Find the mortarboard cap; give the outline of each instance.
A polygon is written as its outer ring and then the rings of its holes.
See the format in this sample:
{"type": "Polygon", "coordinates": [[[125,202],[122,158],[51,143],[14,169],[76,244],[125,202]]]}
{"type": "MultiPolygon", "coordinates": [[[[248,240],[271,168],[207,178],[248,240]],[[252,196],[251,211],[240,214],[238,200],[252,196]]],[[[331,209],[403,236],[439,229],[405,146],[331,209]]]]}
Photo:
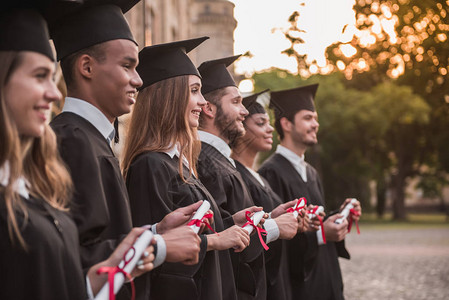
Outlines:
{"type": "Polygon", "coordinates": [[[286,90],[271,92],[271,97],[269,107],[275,110],[276,119],[279,119],[283,117],[289,117],[301,110],[315,111],[314,98],[319,84],[314,84],[312,85],[304,86],[297,88],[286,90]]]}
{"type": "Polygon", "coordinates": [[[150,46],[143,48],[139,53],[139,64],[137,67],[137,71],[142,79],[144,84],[138,89],[140,90],[159,81],[178,76],[185,75],[195,75],[201,77],[197,69],[190,59],[186,54],[208,39],[210,37],[203,37],[192,39],[150,46]]]}
{"type": "Polygon", "coordinates": [[[232,86],[237,86],[232,76],[227,69],[228,66],[232,64],[235,60],[241,56],[241,55],[234,56],[203,62],[198,68],[202,78],[202,87],[201,91],[203,95],[208,93],[225,87],[232,86]]]}
{"type": "Polygon", "coordinates": [[[126,39],[136,43],[126,20],[123,14],[135,5],[140,0],[85,0],[85,4],[77,11],[57,21],[50,24],[50,33],[55,45],[58,60],[83,49],[105,42],[118,39],[126,39]]]}
{"type": "Polygon", "coordinates": [[[269,88],[265,90],[243,98],[242,102],[245,107],[248,111],[249,112],[249,116],[254,114],[265,113],[266,113],[266,111],[264,107],[257,100],[259,96],[269,91],[269,88]]]}
{"type": "Polygon", "coordinates": [[[83,0],[15,0],[2,3],[2,9],[0,13],[0,27],[2,28],[0,32],[0,51],[31,51],[40,53],[54,60],[53,51],[49,42],[49,34],[47,24],[44,18],[46,13],[50,7],[54,7],[58,9],[60,14],[80,5],[83,0]]]}
{"type": "Polygon", "coordinates": [[[0,51],[31,51],[39,53],[49,57],[52,61],[55,59],[50,45],[47,24],[42,16],[38,11],[31,9],[15,9],[8,11],[3,11],[0,14],[0,27],[2,28],[0,32],[0,51]]]}

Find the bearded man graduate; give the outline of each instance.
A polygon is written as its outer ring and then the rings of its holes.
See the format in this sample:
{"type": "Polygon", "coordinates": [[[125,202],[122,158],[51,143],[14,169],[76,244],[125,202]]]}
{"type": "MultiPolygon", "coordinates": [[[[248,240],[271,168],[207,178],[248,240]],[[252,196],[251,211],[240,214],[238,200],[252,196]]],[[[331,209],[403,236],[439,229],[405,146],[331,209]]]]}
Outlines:
{"type": "MultiPolygon", "coordinates": [[[[234,56],[221,59],[204,62],[198,69],[202,77],[202,92],[207,102],[200,116],[199,136],[202,143],[202,147],[198,163],[198,174],[200,179],[215,199],[220,211],[225,226],[229,227],[235,224],[242,224],[246,222],[245,215],[246,210],[252,211],[261,210],[261,208],[256,208],[244,181],[235,167],[235,163],[230,156],[231,152],[229,145],[238,137],[244,134],[243,121],[248,112],[242,103],[242,97],[231,75],[226,68],[240,56],[234,56]]],[[[266,299],[266,286],[263,248],[257,234],[252,234],[249,247],[239,254],[231,250],[231,258],[233,262],[234,281],[222,273],[222,278],[226,281],[222,288],[225,292],[224,299],[266,299]]],[[[268,220],[263,224],[268,232],[267,242],[275,239],[280,235],[274,220],[268,220]]]]}
{"type": "MultiPolygon", "coordinates": [[[[138,87],[142,85],[142,81],[136,71],[138,60],[138,48],[123,13],[132,7],[137,1],[116,1],[120,7],[112,1],[88,1],[80,10],[51,25],[51,32],[67,86],[67,97],[61,114],[52,121],[51,125],[57,136],[61,155],[69,169],[74,183],[75,192],[71,212],[79,230],[80,249],[83,267],[86,268],[108,257],[122,237],[130,231],[132,226],[128,197],[125,184],[121,174],[118,161],[109,145],[115,134],[113,123],[116,118],[130,111],[138,87]]],[[[154,264],[158,265],[164,261],[194,263],[198,261],[199,245],[200,239],[187,225],[170,231],[168,229],[180,226],[189,220],[200,203],[173,212],[151,229],[162,234],[163,238],[157,238],[157,252],[154,264]]]]}
{"type": "MultiPolygon", "coordinates": [[[[275,92],[271,94],[270,106],[275,112],[275,126],[281,141],[274,154],[267,159],[259,169],[259,173],[266,178],[272,188],[284,201],[304,196],[310,204],[325,206],[325,199],[320,178],[316,170],[310,165],[304,161],[304,154],[307,148],[317,143],[318,119],[314,104],[314,98],[318,85],[311,85],[293,89],[275,92]]],[[[344,239],[348,231],[348,224],[347,220],[338,225],[333,222],[342,215],[336,213],[328,217],[324,222],[325,244],[320,232],[309,232],[302,234],[300,238],[289,241],[289,259],[293,293],[294,299],[321,300],[343,300],[343,284],[338,257],[350,258],[349,254],[345,248],[344,239]]],[[[361,212],[360,202],[355,203],[355,209],[361,212]]],[[[351,201],[348,198],[342,206],[351,201]]],[[[349,218],[359,219],[355,215],[349,218]]]]}

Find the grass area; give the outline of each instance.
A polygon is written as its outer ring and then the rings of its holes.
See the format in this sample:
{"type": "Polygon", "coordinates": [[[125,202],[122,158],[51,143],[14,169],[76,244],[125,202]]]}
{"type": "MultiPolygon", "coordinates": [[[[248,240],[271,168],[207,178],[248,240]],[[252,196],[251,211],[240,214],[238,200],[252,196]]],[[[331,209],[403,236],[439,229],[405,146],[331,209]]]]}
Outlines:
{"type": "Polygon", "coordinates": [[[421,214],[413,213],[409,213],[407,221],[392,221],[392,214],[385,214],[382,218],[378,218],[375,213],[363,213],[360,223],[363,227],[374,228],[380,227],[399,228],[405,228],[428,227],[449,227],[449,221],[446,215],[442,213],[440,214],[436,213],[430,214],[425,213],[421,214]]]}

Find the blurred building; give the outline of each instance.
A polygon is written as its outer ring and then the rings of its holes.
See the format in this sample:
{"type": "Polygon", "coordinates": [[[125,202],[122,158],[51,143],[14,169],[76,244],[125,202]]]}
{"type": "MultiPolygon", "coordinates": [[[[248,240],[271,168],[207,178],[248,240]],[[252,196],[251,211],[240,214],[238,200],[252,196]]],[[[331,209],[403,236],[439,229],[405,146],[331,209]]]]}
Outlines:
{"type": "MultiPolygon", "coordinates": [[[[210,36],[209,40],[205,41],[201,46],[194,50],[189,55],[196,66],[207,60],[225,57],[234,55],[234,33],[237,23],[234,17],[234,4],[226,0],[142,0],[125,15],[135,38],[139,45],[139,49],[151,45],[204,36],[210,36]]],[[[119,157],[122,151],[123,142],[126,137],[124,126],[120,126],[120,132],[121,140],[119,144],[114,145],[114,150],[119,157]]],[[[59,114],[63,105],[63,100],[52,106],[52,116],[59,114]]],[[[130,114],[118,118],[121,125],[127,125],[130,114]]],[[[58,86],[65,97],[66,94],[65,85],[62,80],[58,80],[58,86]]],[[[57,79],[63,79],[59,68],[57,79]]],[[[235,77],[232,65],[229,70],[235,77]]]]}
{"type": "Polygon", "coordinates": [[[212,59],[234,55],[234,33],[237,23],[234,17],[234,4],[226,0],[142,0],[137,5],[126,14],[126,16],[136,39],[140,47],[186,39],[207,36],[211,37],[202,46],[194,50],[190,56],[193,62],[197,65],[204,61],[212,59]]]}

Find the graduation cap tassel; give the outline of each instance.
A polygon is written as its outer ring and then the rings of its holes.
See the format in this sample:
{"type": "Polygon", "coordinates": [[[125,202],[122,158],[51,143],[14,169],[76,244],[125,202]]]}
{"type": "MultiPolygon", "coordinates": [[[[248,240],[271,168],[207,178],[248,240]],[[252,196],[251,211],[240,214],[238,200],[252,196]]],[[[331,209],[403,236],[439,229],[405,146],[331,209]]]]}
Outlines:
{"type": "Polygon", "coordinates": [[[116,144],[119,143],[119,121],[117,117],[114,122],[114,126],[115,132],[114,141],[116,144]]]}

